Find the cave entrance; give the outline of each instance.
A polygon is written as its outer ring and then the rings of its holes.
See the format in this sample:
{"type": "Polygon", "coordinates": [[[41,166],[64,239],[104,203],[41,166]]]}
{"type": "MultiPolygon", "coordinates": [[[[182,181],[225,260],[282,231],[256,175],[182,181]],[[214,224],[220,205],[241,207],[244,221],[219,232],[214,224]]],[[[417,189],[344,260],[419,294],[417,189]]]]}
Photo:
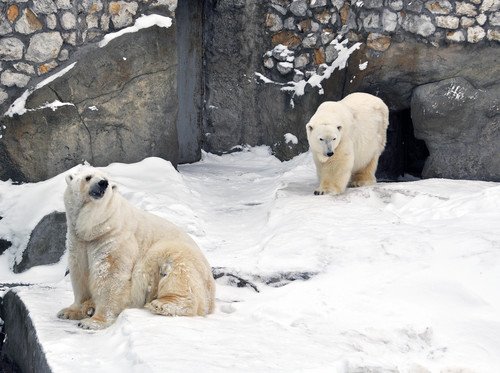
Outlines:
{"type": "Polygon", "coordinates": [[[387,133],[387,143],[385,149],[380,158],[376,177],[382,181],[399,181],[410,175],[414,177],[421,178],[424,165],[429,153],[425,141],[414,138],[414,131],[410,109],[407,109],[390,113],[389,120],[390,124],[387,133]]]}

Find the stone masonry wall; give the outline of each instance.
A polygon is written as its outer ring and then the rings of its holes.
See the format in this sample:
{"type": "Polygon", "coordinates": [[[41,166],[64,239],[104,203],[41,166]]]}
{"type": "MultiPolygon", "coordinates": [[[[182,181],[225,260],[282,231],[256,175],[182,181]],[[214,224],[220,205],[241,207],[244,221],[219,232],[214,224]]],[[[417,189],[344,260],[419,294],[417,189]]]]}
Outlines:
{"type": "Polygon", "coordinates": [[[467,0],[463,1],[443,0],[304,0],[268,0],[268,11],[265,17],[265,25],[270,33],[273,48],[262,57],[268,76],[275,80],[290,80],[299,81],[315,73],[320,75],[325,63],[330,64],[337,56],[337,51],[332,42],[335,38],[345,36],[352,42],[363,41],[372,52],[378,53],[386,51],[393,41],[402,42],[411,39],[437,47],[456,44],[498,43],[500,39],[500,0],[467,0]]]}
{"type": "Polygon", "coordinates": [[[136,1],[80,0],[0,0],[0,108],[2,112],[35,79],[46,75],[70,58],[83,45],[101,40],[104,35],[131,25],[141,14],[158,13],[173,16],[178,0],[140,0],[136,1]]]}

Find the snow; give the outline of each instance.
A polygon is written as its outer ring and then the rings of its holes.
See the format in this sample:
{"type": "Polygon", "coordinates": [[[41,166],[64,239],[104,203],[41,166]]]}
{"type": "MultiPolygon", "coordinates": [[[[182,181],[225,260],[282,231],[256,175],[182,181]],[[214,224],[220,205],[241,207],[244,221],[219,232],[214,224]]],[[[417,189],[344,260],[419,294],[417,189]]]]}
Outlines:
{"type": "Polygon", "coordinates": [[[356,50],[360,48],[361,43],[356,43],[348,47],[348,38],[341,41],[336,38],[331,43],[338,52],[338,57],[330,64],[322,64],[322,73],[314,73],[307,79],[302,79],[297,82],[292,80],[285,83],[276,82],[255,71],[255,74],[264,84],[273,84],[282,86],[281,91],[292,93],[290,104],[293,109],[294,107],[294,97],[304,95],[306,86],[309,85],[318,89],[319,94],[323,94],[324,92],[322,85],[323,81],[329,79],[331,75],[336,69],[340,70],[345,68],[351,54],[356,50]]]}
{"type": "Polygon", "coordinates": [[[366,69],[368,65],[368,61],[364,61],[366,62],[359,64],[359,68],[361,71],[366,69]]]}
{"type": "Polygon", "coordinates": [[[298,140],[296,136],[290,133],[286,133],[284,136],[285,140],[285,143],[291,143],[295,145],[298,144],[298,140]]]}
{"type": "Polygon", "coordinates": [[[99,43],[99,47],[103,47],[107,45],[110,41],[118,37],[128,33],[133,33],[143,29],[155,26],[167,28],[171,27],[172,23],[172,19],[169,17],[163,16],[156,14],[152,14],[150,15],[143,15],[135,20],[134,25],[123,29],[117,32],[106,34],[103,39],[99,43]]]}
{"type": "MultiPolygon", "coordinates": [[[[59,77],[64,75],[76,65],[76,61],[58,72],[45,79],[36,85],[34,89],[29,89],[25,91],[22,95],[13,102],[9,108],[4,114],[6,116],[12,117],[16,114],[21,115],[25,114],[27,111],[38,110],[46,106],[43,106],[39,108],[33,109],[26,109],[25,105],[28,98],[33,92],[41,88],[50,83],[59,77]]],[[[52,103],[58,102],[63,105],[58,106],[69,105],[74,105],[70,103],[61,103],[57,100],[52,103]]],[[[56,105],[50,106],[54,111],[54,107],[58,107],[56,105]]]]}
{"type": "Polygon", "coordinates": [[[157,158],[149,158],[135,164],[112,164],[105,169],[116,180],[123,195],[135,205],[171,220],[186,230],[197,242],[213,266],[251,282],[257,288],[232,286],[228,276],[217,279],[217,311],[208,317],[170,318],[153,315],[142,309],[125,310],[113,326],[103,331],[91,332],[78,329],[75,322],[59,320],[55,316],[58,310],[72,302],[71,282],[64,275],[66,258],[56,265],[36,267],[20,275],[13,274],[8,267],[26,242],[25,236],[44,214],[63,208],[64,174],[41,183],[16,185],[10,182],[0,182],[0,236],[16,242],[0,259],[0,282],[32,282],[38,284],[15,289],[28,307],[53,372],[190,372],[194,371],[283,372],[299,371],[320,372],[497,372],[500,365],[500,270],[500,183],[435,179],[398,183],[380,183],[370,187],[349,189],[341,196],[313,196],[317,182],[312,157],[308,152],[282,163],[272,156],[268,147],[245,148],[241,151],[221,156],[204,153],[201,162],[179,166],[179,173],[167,162],[157,158]],[[281,281],[280,286],[265,285],[273,279],[284,279],[287,274],[307,274],[308,280],[281,281]]]}

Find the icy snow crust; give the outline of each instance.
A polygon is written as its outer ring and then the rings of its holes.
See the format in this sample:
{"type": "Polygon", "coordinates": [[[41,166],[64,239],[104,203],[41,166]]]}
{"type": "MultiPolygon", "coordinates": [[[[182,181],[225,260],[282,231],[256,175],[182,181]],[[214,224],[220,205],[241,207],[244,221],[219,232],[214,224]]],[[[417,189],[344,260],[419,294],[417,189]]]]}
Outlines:
{"type": "Polygon", "coordinates": [[[500,184],[474,181],[430,180],[402,183],[380,183],[371,187],[349,189],[341,196],[313,196],[316,178],[310,153],[281,164],[264,146],[222,156],[205,154],[200,162],[179,167],[180,174],[166,161],[152,157],[134,165],[114,164],[105,169],[118,183],[123,195],[137,206],[169,219],[188,231],[201,247],[212,265],[254,282],[259,291],[231,286],[226,276],[218,280],[217,311],[208,317],[172,318],[153,315],[142,309],[124,310],[115,324],[103,331],[91,332],[78,329],[75,322],[56,319],[56,312],[73,301],[69,279],[64,277],[66,257],[57,265],[34,268],[21,275],[15,275],[7,268],[23,248],[30,230],[44,214],[63,209],[64,174],[38,184],[13,185],[7,181],[0,184],[0,235],[15,242],[0,258],[0,282],[36,282],[40,284],[16,289],[28,308],[53,372],[207,372],[226,371],[249,372],[389,372],[459,372],[498,372],[500,362],[500,184]],[[256,280],[294,271],[311,273],[308,281],[297,280],[280,287],[272,287],[256,280]]]}

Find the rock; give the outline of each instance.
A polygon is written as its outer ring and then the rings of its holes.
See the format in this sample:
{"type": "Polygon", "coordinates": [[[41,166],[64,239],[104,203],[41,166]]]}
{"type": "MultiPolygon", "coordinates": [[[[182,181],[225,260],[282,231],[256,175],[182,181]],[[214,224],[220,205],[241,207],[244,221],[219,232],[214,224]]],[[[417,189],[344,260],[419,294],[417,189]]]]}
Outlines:
{"type": "Polygon", "coordinates": [[[489,23],[493,26],[500,26],[500,12],[496,12],[489,15],[489,23]]]}
{"type": "Polygon", "coordinates": [[[331,63],[338,57],[338,52],[333,45],[328,45],[325,49],[325,58],[326,62],[330,64],[331,63]]]}
{"type": "Polygon", "coordinates": [[[64,61],[68,60],[69,56],[69,51],[66,49],[62,49],[59,54],[58,59],[60,61],[64,61]]]}
{"type": "Polygon", "coordinates": [[[62,37],[65,43],[75,46],[77,42],[77,36],[76,32],[69,32],[65,33],[62,33],[62,37]]]}
{"type": "Polygon", "coordinates": [[[29,45],[25,56],[26,60],[41,63],[51,59],[55,59],[59,54],[63,41],[61,35],[57,32],[46,32],[33,35],[30,40],[30,44],[29,45]]]}
{"type": "Polygon", "coordinates": [[[37,18],[37,16],[28,8],[24,10],[22,17],[16,22],[15,28],[16,31],[22,34],[30,34],[42,29],[43,25],[41,21],[37,18]]]}
{"type": "Polygon", "coordinates": [[[58,63],[55,61],[50,61],[50,62],[39,65],[37,69],[37,73],[38,75],[42,75],[45,74],[54,69],[58,66],[58,63]]]}
{"type": "Polygon", "coordinates": [[[0,144],[0,180],[11,179],[21,181],[39,181],[48,179],[86,160],[95,166],[105,166],[113,162],[133,163],[151,156],[161,157],[176,165],[178,157],[177,116],[178,105],[177,88],[177,55],[175,45],[175,26],[167,29],[154,26],[134,33],[130,33],[113,40],[103,48],[93,47],[80,57],[76,66],[64,75],[31,94],[27,100],[26,107],[33,109],[55,100],[75,104],[61,107],[54,111],[47,109],[30,111],[21,116],[0,118],[0,127],[5,126],[0,144]],[[99,107],[98,111],[87,110],[92,105],[99,107]]]}
{"type": "Polygon", "coordinates": [[[492,29],[488,30],[487,35],[488,40],[500,41],[500,31],[496,30],[490,30],[492,29]]]}
{"type": "Polygon", "coordinates": [[[279,61],[283,61],[292,62],[288,60],[291,57],[293,61],[294,52],[290,50],[285,46],[281,44],[280,44],[276,46],[275,46],[271,52],[272,56],[277,60],[279,61]]]}
{"type": "Polygon", "coordinates": [[[270,29],[269,30],[273,32],[280,31],[283,27],[283,23],[280,17],[277,15],[273,13],[268,13],[266,16],[266,27],[270,29]]]}
{"type": "Polygon", "coordinates": [[[314,8],[323,7],[327,5],[327,1],[325,0],[311,0],[310,3],[310,8],[314,8]]]}
{"type": "Polygon", "coordinates": [[[326,56],[324,48],[321,47],[314,50],[313,58],[316,65],[321,65],[325,63],[326,61],[326,56]]]}
{"type": "Polygon", "coordinates": [[[279,13],[284,16],[287,12],[287,9],[284,7],[277,4],[271,4],[272,9],[273,8],[279,13]]]}
{"type": "Polygon", "coordinates": [[[284,23],[283,23],[285,28],[289,30],[295,30],[296,28],[295,20],[294,17],[289,17],[285,19],[284,23]]]}
{"type": "Polygon", "coordinates": [[[274,60],[271,58],[265,58],[264,61],[264,66],[269,69],[272,69],[273,68],[275,64],[274,65],[274,60]]]}
{"type": "Polygon", "coordinates": [[[363,0],[363,7],[367,9],[380,9],[382,6],[383,8],[383,0],[363,0]]]}
{"type": "Polygon", "coordinates": [[[86,17],[87,28],[98,28],[99,18],[98,16],[94,14],[91,14],[86,17]]]}
{"type": "Polygon", "coordinates": [[[446,34],[446,39],[453,42],[461,42],[465,41],[465,36],[464,32],[460,30],[461,31],[457,31],[449,32],[446,34]]]}
{"type": "Polygon", "coordinates": [[[323,11],[316,13],[315,16],[316,20],[320,22],[321,24],[325,24],[329,23],[332,17],[331,12],[330,14],[329,10],[323,10],[323,11]]]}
{"type": "Polygon", "coordinates": [[[294,62],[294,66],[296,69],[300,69],[308,65],[310,61],[309,59],[309,55],[306,53],[304,53],[295,58],[294,62]]]}
{"type": "Polygon", "coordinates": [[[302,41],[300,37],[298,37],[295,33],[288,31],[282,31],[272,36],[272,44],[275,45],[282,44],[288,47],[289,48],[293,49],[300,45],[302,41]]]}
{"type": "Polygon", "coordinates": [[[0,76],[0,83],[8,87],[13,87],[15,86],[21,88],[25,87],[28,83],[31,77],[23,74],[13,72],[9,70],[5,70],[7,71],[2,72],[0,76]]]}
{"type": "Polygon", "coordinates": [[[423,8],[423,2],[420,0],[412,0],[407,2],[406,7],[407,10],[416,13],[421,13],[423,8]]]}
{"type": "Polygon", "coordinates": [[[49,14],[54,13],[57,11],[57,7],[53,0],[35,0],[37,1],[33,1],[33,11],[37,14],[49,14]]]}
{"type": "Polygon", "coordinates": [[[365,30],[369,31],[373,30],[377,30],[380,26],[380,16],[378,12],[369,12],[371,13],[367,13],[363,19],[363,26],[365,30]]]}
{"type": "Polygon", "coordinates": [[[317,40],[318,39],[316,34],[312,33],[309,33],[302,41],[302,46],[305,48],[313,48],[316,46],[317,40]]]}
{"type": "Polygon", "coordinates": [[[285,75],[289,73],[293,70],[293,63],[287,62],[279,62],[277,65],[277,70],[281,73],[279,74],[285,75]]]}
{"type": "Polygon", "coordinates": [[[4,14],[0,14],[0,35],[6,35],[11,33],[12,32],[12,28],[10,22],[2,15],[4,14]]]}
{"type": "Polygon", "coordinates": [[[467,2],[456,2],[455,5],[456,6],[455,13],[458,15],[463,15],[471,17],[475,17],[478,14],[477,9],[475,5],[467,2]]]}
{"type": "Polygon", "coordinates": [[[22,41],[16,38],[11,37],[9,38],[0,38],[0,59],[7,61],[18,60],[22,58],[23,56],[24,45],[22,41]]]}
{"type": "Polygon", "coordinates": [[[476,17],[476,19],[477,23],[481,26],[483,26],[486,22],[488,18],[487,17],[485,14],[481,14],[476,17]]]}
{"type": "Polygon", "coordinates": [[[83,0],[81,4],[82,10],[83,10],[87,13],[92,14],[99,12],[104,9],[103,8],[103,4],[101,0],[83,0]]]}
{"type": "Polygon", "coordinates": [[[371,49],[378,51],[383,51],[387,50],[390,46],[391,42],[391,37],[389,36],[384,35],[376,33],[370,33],[367,38],[367,46],[371,49]]]}
{"type": "Polygon", "coordinates": [[[425,6],[431,13],[436,14],[444,14],[444,15],[448,14],[453,10],[453,6],[452,5],[449,1],[445,0],[432,0],[427,2],[426,2],[425,6]]]}
{"type": "Polygon", "coordinates": [[[0,255],[2,255],[12,244],[11,242],[2,238],[0,238],[0,255]]]}
{"type": "Polygon", "coordinates": [[[13,273],[21,273],[35,266],[52,264],[57,263],[65,252],[66,229],[67,229],[65,213],[53,212],[42,219],[33,230],[26,248],[23,253],[21,261],[13,266],[13,273]]]}
{"type": "Polygon", "coordinates": [[[60,19],[61,27],[65,30],[70,30],[75,28],[76,26],[76,19],[74,15],[70,12],[66,12],[64,13],[63,13],[60,19]]]}
{"type": "Polygon", "coordinates": [[[4,90],[0,88],[0,104],[1,104],[7,100],[8,96],[8,95],[4,90]]]}
{"type": "MultiPolygon", "coordinates": [[[[413,89],[421,85],[445,79],[451,76],[461,76],[477,88],[489,86],[498,79],[498,72],[496,68],[500,59],[500,48],[493,48],[483,43],[473,44],[464,43],[460,44],[454,43],[444,48],[438,48],[415,41],[396,42],[393,37],[390,48],[380,55],[372,55],[367,47],[363,46],[351,56],[350,60],[368,62],[367,69],[359,71],[357,64],[348,64],[346,81],[350,82],[343,94],[362,91],[370,93],[379,92],[381,98],[388,102],[391,110],[399,111],[409,108],[413,89]]],[[[458,38],[460,34],[452,35],[458,38]]]]}
{"type": "Polygon", "coordinates": [[[57,8],[60,9],[71,9],[72,7],[71,0],[55,0],[57,8]]]}
{"type": "Polygon", "coordinates": [[[471,43],[477,43],[485,38],[486,34],[484,30],[481,26],[477,26],[473,27],[469,27],[467,30],[467,41],[471,43]]]}
{"type": "Polygon", "coordinates": [[[467,28],[473,26],[475,23],[475,19],[473,18],[465,17],[461,17],[460,22],[460,23],[463,28],[467,28]]]}
{"type": "Polygon", "coordinates": [[[27,63],[21,62],[13,64],[13,66],[17,71],[31,75],[33,75],[35,72],[33,66],[27,63]]]}
{"type": "Polygon", "coordinates": [[[107,32],[109,30],[110,16],[107,14],[103,14],[101,17],[101,29],[105,32],[107,32]]]}
{"type": "Polygon", "coordinates": [[[297,16],[301,17],[306,16],[308,8],[307,1],[305,0],[293,0],[290,6],[289,10],[296,16],[297,16]]]}
{"type": "Polygon", "coordinates": [[[425,140],[430,153],[424,168],[423,175],[426,178],[436,177],[441,178],[466,179],[500,181],[500,153],[497,148],[500,141],[500,134],[497,129],[500,125],[500,87],[499,83],[480,89],[476,89],[464,78],[452,78],[445,80],[420,86],[415,89],[411,103],[411,110],[416,137],[425,140]]]}
{"type": "Polygon", "coordinates": [[[6,12],[7,18],[7,20],[12,23],[16,20],[19,14],[19,7],[15,4],[11,4],[7,9],[7,14],[6,12]]]}
{"type": "Polygon", "coordinates": [[[389,0],[389,7],[394,10],[397,11],[399,11],[403,9],[403,1],[401,0],[389,0]]]}
{"type": "Polygon", "coordinates": [[[431,18],[425,15],[407,15],[403,19],[401,26],[407,31],[412,33],[427,37],[431,35],[435,32],[435,27],[432,22],[431,18]]]}
{"type": "Polygon", "coordinates": [[[51,29],[49,30],[54,30],[57,26],[57,18],[55,14],[50,14],[46,16],[46,22],[47,28],[51,29]]]}
{"type": "Polygon", "coordinates": [[[449,29],[457,29],[459,25],[459,19],[458,17],[450,16],[437,16],[436,19],[436,26],[439,27],[449,29]]]}
{"type": "Polygon", "coordinates": [[[397,14],[389,10],[385,9],[382,14],[382,26],[383,30],[387,32],[391,32],[395,31],[398,23],[398,18],[397,14]]]}
{"type": "Polygon", "coordinates": [[[115,28],[119,29],[130,25],[134,22],[132,17],[137,13],[138,6],[137,2],[114,1],[109,3],[109,12],[111,15],[111,20],[115,28]]]}

